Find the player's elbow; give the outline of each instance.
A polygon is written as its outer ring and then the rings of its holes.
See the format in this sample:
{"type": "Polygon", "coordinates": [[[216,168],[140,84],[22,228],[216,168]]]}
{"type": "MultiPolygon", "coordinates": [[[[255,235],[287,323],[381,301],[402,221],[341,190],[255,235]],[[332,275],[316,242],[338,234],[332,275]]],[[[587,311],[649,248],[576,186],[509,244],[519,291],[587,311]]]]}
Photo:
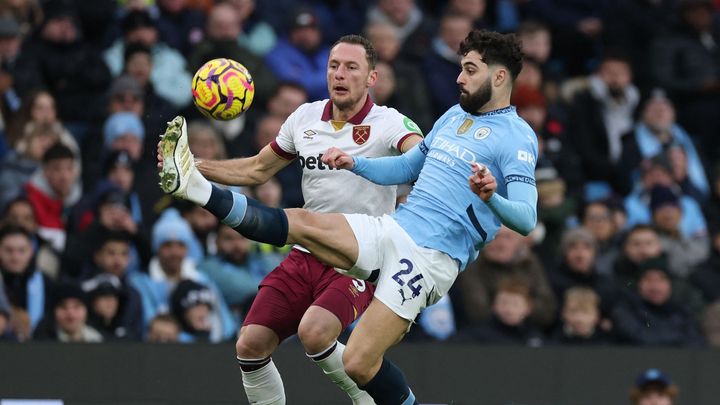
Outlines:
{"type": "Polygon", "coordinates": [[[534,229],[536,225],[537,221],[537,216],[534,210],[533,210],[531,216],[528,221],[524,221],[521,225],[520,223],[520,229],[517,231],[524,236],[528,236],[534,229]]]}

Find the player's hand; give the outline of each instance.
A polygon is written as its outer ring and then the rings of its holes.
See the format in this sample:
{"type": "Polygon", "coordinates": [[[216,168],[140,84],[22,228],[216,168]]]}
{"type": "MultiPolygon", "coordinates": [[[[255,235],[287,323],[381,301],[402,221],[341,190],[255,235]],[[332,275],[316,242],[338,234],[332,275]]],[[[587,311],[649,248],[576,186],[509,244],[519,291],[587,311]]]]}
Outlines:
{"type": "Polygon", "coordinates": [[[157,166],[158,170],[162,170],[163,166],[163,157],[161,149],[161,142],[160,140],[157,144],[157,150],[156,148],[157,154],[157,166]]]}
{"type": "Polygon", "coordinates": [[[495,177],[492,174],[487,166],[477,163],[473,163],[471,166],[472,173],[468,178],[470,187],[473,192],[479,196],[482,200],[486,202],[490,199],[497,189],[497,185],[495,177]]]}
{"type": "Polygon", "coordinates": [[[354,161],[352,157],[343,151],[334,147],[330,147],[322,156],[321,161],[332,168],[337,169],[342,169],[351,170],[354,166],[354,161]]]}

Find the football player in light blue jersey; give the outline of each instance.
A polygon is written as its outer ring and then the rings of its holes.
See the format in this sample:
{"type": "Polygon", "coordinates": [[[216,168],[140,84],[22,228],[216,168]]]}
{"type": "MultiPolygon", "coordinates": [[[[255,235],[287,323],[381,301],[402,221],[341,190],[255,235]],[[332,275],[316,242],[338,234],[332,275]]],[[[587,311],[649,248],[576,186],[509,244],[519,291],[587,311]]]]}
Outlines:
{"type": "Polygon", "coordinates": [[[192,164],[184,133],[178,138],[166,135],[168,153],[164,166],[174,168],[178,186],[168,193],[200,204],[247,238],[278,245],[297,243],[308,249],[322,261],[353,277],[367,279],[377,283],[374,299],[351,334],[343,358],[346,373],[379,404],[417,404],[401,370],[383,356],[388,348],[400,341],[418,314],[446,294],[458,274],[494,236],[501,223],[526,236],[535,226],[537,194],[534,177],[537,143],[534,133],[509,104],[513,82],[521,70],[522,54],[516,37],[474,29],[460,45],[461,71],[457,79],[460,89],[460,103],[441,116],[425,140],[404,155],[371,159],[350,156],[332,147],[323,157],[323,162],[334,168],[346,169],[380,184],[399,184],[418,179],[408,199],[392,216],[375,217],[355,214],[321,214],[298,209],[272,209],[237,193],[215,187],[205,179],[192,164]]]}

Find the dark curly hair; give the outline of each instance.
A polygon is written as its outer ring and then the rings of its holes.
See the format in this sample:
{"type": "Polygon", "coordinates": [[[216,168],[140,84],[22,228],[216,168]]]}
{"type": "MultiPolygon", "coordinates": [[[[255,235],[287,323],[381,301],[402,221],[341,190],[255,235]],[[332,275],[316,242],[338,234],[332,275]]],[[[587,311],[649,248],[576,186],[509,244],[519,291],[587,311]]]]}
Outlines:
{"type": "Polygon", "coordinates": [[[471,51],[477,51],[482,57],[483,62],[489,65],[494,64],[499,64],[504,66],[509,69],[513,79],[517,77],[522,68],[523,52],[522,54],[520,42],[514,34],[502,34],[495,32],[475,29],[469,33],[467,37],[462,42],[458,51],[459,55],[464,56],[471,51]]]}

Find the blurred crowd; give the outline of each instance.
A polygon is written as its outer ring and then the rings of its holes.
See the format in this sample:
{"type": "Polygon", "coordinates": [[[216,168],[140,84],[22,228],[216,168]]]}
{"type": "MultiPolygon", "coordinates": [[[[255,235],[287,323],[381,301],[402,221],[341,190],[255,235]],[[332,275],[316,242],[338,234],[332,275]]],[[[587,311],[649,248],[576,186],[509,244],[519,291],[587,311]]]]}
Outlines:
{"type": "MultiPolygon", "coordinates": [[[[537,134],[541,150],[537,160],[538,226],[528,238],[504,228],[459,278],[449,296],[423,313],[407,339],[526,345],[654,345],[696,347],[720,345],[720,1],[704,0],[304,0],[1,0],[0,13],[0,340],[215,342],[233,340],[261,280],[290,250],[248,241],[201,208],[165,196],[157,185],[155,146],[168,121],[179,113],[187,117],[190,148],[197,159],[222,159],[253,155],[274,139],[285,119],[302,103],[327,98],[326,63],[330,45],[343,34],[362,33],[377,47],[379,80],[370,92],[375,103],[396,108],[428,133],[435,119],[457,102],[458,45],[473,27],[516,33],[527,55],[511,101],[537,134]],[[252,108],[233,122],[209,121],[192,106],[191,76],[204,62],[224,56],[243,63],[253,75],[256,90],[252,108]]],[[[296,161],[263,186],[237,189],[275,207],[302,207],[301,169],[296,161]]]]}

